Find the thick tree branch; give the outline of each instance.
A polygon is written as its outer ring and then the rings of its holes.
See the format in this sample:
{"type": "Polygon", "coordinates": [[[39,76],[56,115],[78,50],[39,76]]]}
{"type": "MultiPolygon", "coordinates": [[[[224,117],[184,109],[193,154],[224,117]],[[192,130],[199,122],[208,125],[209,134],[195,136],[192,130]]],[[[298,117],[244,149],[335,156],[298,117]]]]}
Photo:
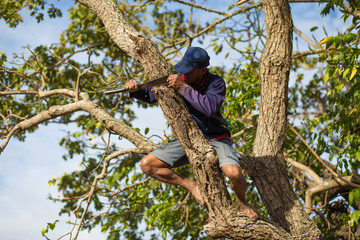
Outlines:
{"type": "Polygon", "coordinates": [[[19,95],[37,95],[41,98],[49,97],[54,96],[63,95],[71,97],[74,97],[75,92],[69,89],[53,89],[55,90],[45,91],[39,90],[35,91],[25,90],[4,91],[0,91],[0,96],[19,95]]]}
{"type": "Polygon", "coordinates": [[[0,96],[19,95],[37,95],[38,93],[38,91],[28,90],[15,90],[13,91],[2,91],[0,92],[0,96]]]}
{"type": "Polygon", "coordinates": [[[0,153],[4,150],[10,140],[12,136],[20,132],[25,131],[31,128],[47,121],[63,115],[65,115],[81,110],[81,105],[82,101],[77,103],[71,103],[67,105],[63,106],[53,106],[49,108],[49,110],[44,111],[40,113],[39,113],[35,116],[25,120],[17,124],[13,127],[11,129],[6,135],[5,141],[0,147],[0,153]]]}
{"type": "MultiPolygon", "coordinates": [[[[0,138],[5,138],[5,142],[0,147],[0,153],[4,150],[12,136],[20,132],[25,131],[31,128],[40,124],[64,115],[70,114],[74,112],[82,110],[86,111],[103,124],[103,126],[112,131],[127,139],[135,145],[147,152],[147,149],[152,149],[154,145],[151,141],[145,138],[140,134],[130,127],[118,120],[113,118],[108,112],[104,110],[99,106],[89,100],[87,94],[83,93],[79,93],[83,100],[65,105],[59,106],[52,106],[47,110],[40,113],[35,116],[20,122],[14,126],[7,132],[1,132],[0,138]]],[[[48,96],[52,94],[57,94],[64,91],[60,90],[53,90],[50,94],[44,93],[43,96],[48,96]]],[[[68,89],[66,93],[73,95],[76,94],[72,91],[68,89]]]]}
{"type": "Polygon", "coordinates": [[[305,237],[313,239],[318,239],[321,234],[304,210],[303,206],[298,200],[293,191],[289,183],[283,158],[283,149],[286,132],[289,74],[291,62],[292,46],[292,38],[293,28],[289,3],[287,0],[262,0],[263,10],[265,14],[266,26],[266,43],[259,64],[259,71],[261,96],[258,125],[254,146],[254,153],[256,157],[254,163],[246,163],[247,169],[257,188],[272,219],[278,223],[285,229],[291,232],[295,239],[302,239],[305,237]],[[262,172],[257,171],[256,169],[262,169],[262,172]],[[274,179],[268,176],[275,175],[274,179]],[[272,194],[267,194],[270,190],[272,194]]]}

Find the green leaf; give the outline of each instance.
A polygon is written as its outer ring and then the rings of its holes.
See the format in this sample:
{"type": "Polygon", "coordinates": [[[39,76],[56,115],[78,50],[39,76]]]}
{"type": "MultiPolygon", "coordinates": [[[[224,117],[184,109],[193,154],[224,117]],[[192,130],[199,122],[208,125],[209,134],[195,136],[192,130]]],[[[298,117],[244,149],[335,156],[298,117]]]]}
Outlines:
{"type": "Polygon", "coordinates": [[[55,227],[57,222],[59,222],[59,220],[55,220],[54,223],[48,223],[47,222],[48,226],[47,228],[51,228],[49,229],[54,230],[55,227]]]}
{"type": "Polygon", "coordinates": [[[349,215],[350,220],[349,221],[350,226],[353,227],[354,227],[355,224],[358,224],[360,217],[360,211],[355,211],[349,215]]]}
{"type": "Polygon", "coordinates": [[[49,189],[52,185],[55,186],[56,184],[57,179],[55,178],[52,179],[48,181],[49,187],[49,189]]]}
{"type": "Polygon", "coordinates": [[[330,78],[330,69],[327,69],[324,76],[324,83],[326,84],[330,78]]]}
{"type": "Polygon", "coordinates": [[[329,39],[329,37],[326,37],[324,38],[317,44],[322,45],[326,43],[327,43],[327,42],[329,39]]]}
{"type": "Polygon", "coordinates": [[[42,236],[46,236],[45,235],[48,231],[48,227],[41,230],[41,232],[42,236]]]}
{"type": "Polygon", "coordinates": [[[339,36],[335,38],[335,45],[336,49],[338,47],[342,44],[342,37],[339,37],[339,36]]]}
{"type": "Polygon", "coordinates": [[[329,37],[326,43],[326,48],[330,48],[334,42],[335,38],[333,37],[329,37]]]}
{"type": "Polygon", "coordinates": [[[326,51],[322,53],[319,55],[319,61],[323,62],[326,61],[327,56],[327,52],[326,51]]]}
{"type": "Polygon", "coordinates": [[[357,72],[357,68],[353,67],[355,68],[352,68],[351,77],[350,75],[350,80],[354,79],[353,78],[357,72]]]}
{"type": "Polygon", "coordinates": [[[145,130],[145,135],[149,132],[149,128],[147,127],[145,130]]]}
{"type": "Polygon", "coordinates": [[[346,68],[344,72],[343,73],[344,78],[350,71],[350,68],[346,68]]]}
{"type": "Polygon", "coordinates": [[[335,88],[338,92],[342,90],[341,89],[344,87],[344,83],[341,84],[336,86],[335,87],[335,88]]]}
{"type": "Polygon", "coordinates": [[[359,197],[360,199],[360,188],[356,188],[358,189],[353,189],[349,194],[348,199],[349,197],[349,203],[352,205],[358,205],[360,200],[359,197]]]}
{"type": "Polygon", "coordinates": [[[312,32],[318,29],[318,27],[316,26],[313,27],[309,30],[312,32]]]}
{"type": "Polygon", "coordinates": [[[358,151],[358,153],[357,151],[355,155],[357,160],[360,161],[360,151],[358,151]]]}

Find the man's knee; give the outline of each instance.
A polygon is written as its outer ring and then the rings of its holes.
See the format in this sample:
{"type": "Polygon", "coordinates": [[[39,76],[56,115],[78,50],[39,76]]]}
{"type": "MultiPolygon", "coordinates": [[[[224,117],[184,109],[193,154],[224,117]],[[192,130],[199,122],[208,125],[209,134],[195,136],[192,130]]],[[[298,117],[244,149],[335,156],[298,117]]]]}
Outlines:
{"type": "Polygon", "coordinates": [[[150,154],[149,154],[143,158],[142,159],[140,164],[140,168],[141,168],[143,172],[149,176],[151,176],[155,173],[157,169],[162,168],[168,168],[169,166],[168,164],[160,160],[154,156],[150,154]]]}
{"type": "Polygon", "coordinates": [[[148,175],[152,175],[151,172],[152,172],[151,170],[153,167],[152,161],[153,163],[152,157],[153,157],[152,155],[148,155],[143,158],[142,159],[140,165],[140,167],[144,173],[148,175]]]}
{"type": "Polygon", "coordinates": [[[231,181],[240,181],[244,178],[241,171],[240,167],[239,167],[235,165],[230,164],[222,167],[222,170],[229,179],[231,181]]]}

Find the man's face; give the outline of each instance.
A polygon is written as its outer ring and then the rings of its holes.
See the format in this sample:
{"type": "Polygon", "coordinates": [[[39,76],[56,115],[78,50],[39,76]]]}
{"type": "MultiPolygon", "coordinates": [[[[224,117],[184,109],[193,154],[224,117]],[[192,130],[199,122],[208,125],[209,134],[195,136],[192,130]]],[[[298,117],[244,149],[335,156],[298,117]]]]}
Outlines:
{"type": "Polygon", "coordinates": [[[207,68],[205,67],[206,68],[195,69],[185,74],[184,73],[185,78],[185,82],[190,85],[194,86],[202,82],[203,78],[203,75],[207,72],[207,68]]]}

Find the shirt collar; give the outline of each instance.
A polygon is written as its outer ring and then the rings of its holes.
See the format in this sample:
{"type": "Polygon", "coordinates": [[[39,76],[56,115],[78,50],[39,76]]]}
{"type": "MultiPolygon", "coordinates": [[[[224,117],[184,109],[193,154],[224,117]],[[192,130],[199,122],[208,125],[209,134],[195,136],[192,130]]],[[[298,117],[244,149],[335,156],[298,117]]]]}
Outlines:
{"type": "MultiPolygon", "coordinates": [[[[204,74],[203,79],[197,86],[194,87],[197,88],[202,87],[205,83],[208,75],[208,71],[204,74]]],[[[185,77],[183,73],[181,76],[181,77],[184,82],[185,82],[185,77]]]]}

